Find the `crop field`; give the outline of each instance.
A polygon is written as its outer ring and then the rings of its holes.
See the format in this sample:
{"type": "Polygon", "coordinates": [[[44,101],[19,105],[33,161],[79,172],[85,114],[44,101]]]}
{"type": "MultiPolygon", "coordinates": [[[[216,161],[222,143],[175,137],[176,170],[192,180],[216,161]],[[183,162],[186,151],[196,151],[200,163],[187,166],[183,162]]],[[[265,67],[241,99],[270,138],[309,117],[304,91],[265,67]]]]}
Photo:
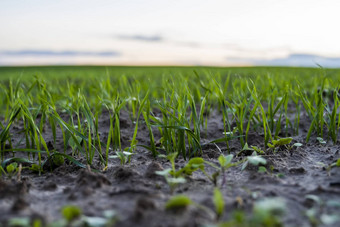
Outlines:
{"type": "Polygon", "coordinates": [[[212,68],[208,67],[148,67],[53,66],[49,67],[0,67],[0,226],[222,226],[252,227],[289,226],[340,226],[340,69],[267,67],[212,68]]]}

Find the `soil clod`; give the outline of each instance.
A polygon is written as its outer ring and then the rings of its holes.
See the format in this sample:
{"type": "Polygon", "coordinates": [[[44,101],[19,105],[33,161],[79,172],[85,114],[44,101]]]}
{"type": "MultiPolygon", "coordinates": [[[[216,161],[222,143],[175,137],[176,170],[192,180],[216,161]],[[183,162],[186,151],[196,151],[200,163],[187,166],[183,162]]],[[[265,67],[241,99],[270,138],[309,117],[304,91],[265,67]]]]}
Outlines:
{"type": "Polygon", "coordinates": [[[128,168],[122,167],[118,167],[114,172],[113,174],[115,178],[116,179],[121,181],[122,180],[126,180],[130,178],[137,173],[134,172],[134,171],[128,168]]]}
{"type": "Polygon", "coordinates": [[[106,177],[105,175],[98,173],[91,172],[88,170],[81,170],[80,174],[78,176],[76,181],[78,186],[84,186],[82,187],[89,186],[90,186],[94,188],[99,188],[105,185],[110,185],[111,183],[106,177]]]}
{"type": "Polygon", "coordinates": [[[29,205],[29,204],[24,198],[20,197],[17,199],[16,199],[12,206],[11,210],[15,212],[17,212],[25,209],[30,206],[29,205]]]}
{"type": "Polygon", "coordinates": [[[306,172],[305,168],[301,167],[292,167],[294,168],[290,168],[289,171],[290,173],[295,174],[304,174],[306,172]]]}
{"type": "Polygon", "coordinates": [[[164,169],[160,163],[156,162],[151,162],[148,166],[145,173],[145,177],[152,179],[163,179],[165,178],[155,173],[157,171],[163,171],[164,169]]]}

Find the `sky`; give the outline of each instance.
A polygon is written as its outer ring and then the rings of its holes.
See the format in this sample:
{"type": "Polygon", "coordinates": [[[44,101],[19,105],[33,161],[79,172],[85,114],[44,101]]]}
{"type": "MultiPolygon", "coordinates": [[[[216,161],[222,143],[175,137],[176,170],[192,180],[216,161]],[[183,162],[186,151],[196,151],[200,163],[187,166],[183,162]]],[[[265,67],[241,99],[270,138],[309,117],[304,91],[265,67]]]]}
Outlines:
{"type": "Polygon", "coordinates": [[[85,0],[75,0],[71,1],[61,0],[52,1],[42,0],[0,0],[0,65],[31,65],[64,64],[155,65],[216,65],[220,66],[266,64],[308,64],[315,65],[319,62],[327,64],[331,62],[340,68],[340,30],[338,26],[340,19],[340,1],[334,0],[315,1],[311,0],[208,0],[166,0],[99,0],[95,1],[85,0]]]}

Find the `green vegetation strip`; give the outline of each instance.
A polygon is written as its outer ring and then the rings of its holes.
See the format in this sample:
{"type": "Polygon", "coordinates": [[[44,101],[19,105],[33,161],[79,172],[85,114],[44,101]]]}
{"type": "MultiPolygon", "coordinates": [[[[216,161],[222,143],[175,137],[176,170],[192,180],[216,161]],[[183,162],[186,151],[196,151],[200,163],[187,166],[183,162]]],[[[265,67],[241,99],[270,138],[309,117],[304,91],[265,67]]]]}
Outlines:
{"type": "MultiPolygon", "coordinates": [[[[251,150],[260,153],[273,150],[277,151],[282,146],[291,149],[289,136],[298,135],[301,117],[307,116],[309,127],[305,142],[309,142],[311,138],[338,143],[338,134],[340,126],[339,98],[340,70],[336,69],[286,68],[270,68],[260,67],[256,68],[150,67],[24,67],[20,68],[2,67],[0,71],[0,150],[2,166],[2,172],[8,162],[5,158],[5,152],[13,152],[13,158],[19,158],[18,153],[27,153],[27,159],[13,159],[13,161],[22,162],[36,165],[36,169],[40,174],[47,159],[54,158],[55,162],[60,164],[64,158],[82,168],[92,164],[95,158],[107,169],[109,158],[116,157],[120,158],[122,164],[129,162],[139,146],[149,150],[155,158],[161,153],[180,155],[186,159],[201,155],[204,150],[202,140],[205,136],[208,126],[208,120],[214,110],[219,112],[224,125],[224,130],[218,138],[213,138],[212,143],[225,143],[228,149],[230,140],[237,140],[244,151],[251,150]],[[128,113],[134,129],[128,147],[122,147],[120,122],[122,111],[128,113]],[[100,136],[103,129],[99,129],[99,120],[104,112],[109,114],[110,124],[105,140],[100,136]],[[263,143],[248,147],[250,131],[263,134],[263,143]],[[140,125],[145,125],[148,132],[149,142],[141,145],[137,139],[140,125]],[[62,134],[63,150],[49,149],[48,142],[56,147],[58,133],[62,134]],[[22,139],[13,145],[13,125],[19,125],[23,128],[14,135],[22,139]],[[51,141],[46,142],[45,128],[49,128],[53,137],[51,141]],[[162,138],[158,141],[154,140],[156,131],[162,138]]],[[[248,158],[244,165],[256,159],[248,158]]],[[[302,144],[295,143],[296,148],[302,144]]]]}

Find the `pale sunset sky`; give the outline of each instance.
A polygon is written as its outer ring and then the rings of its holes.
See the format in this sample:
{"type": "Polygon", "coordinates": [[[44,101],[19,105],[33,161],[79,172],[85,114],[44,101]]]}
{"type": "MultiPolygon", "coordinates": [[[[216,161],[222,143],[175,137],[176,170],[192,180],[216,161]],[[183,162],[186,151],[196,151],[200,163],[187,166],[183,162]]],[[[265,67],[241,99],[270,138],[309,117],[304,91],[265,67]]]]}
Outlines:
{"type": "Polygon", "coordinates": [[[105,0],[57,0],[53,1],[43,0],[0,0],[0,65],[96,64],[119,65],[217,65],[221,66],[275,64],[275,60],[288,59],[286,65],[302,64],[301,62],[312,64],[332,61],[335,67],[340,67],[340,1],[334,0],[317,1],[313,0],[211,0],[207,1],[195,0],[113,0],[109,1],[105,0]]]}

